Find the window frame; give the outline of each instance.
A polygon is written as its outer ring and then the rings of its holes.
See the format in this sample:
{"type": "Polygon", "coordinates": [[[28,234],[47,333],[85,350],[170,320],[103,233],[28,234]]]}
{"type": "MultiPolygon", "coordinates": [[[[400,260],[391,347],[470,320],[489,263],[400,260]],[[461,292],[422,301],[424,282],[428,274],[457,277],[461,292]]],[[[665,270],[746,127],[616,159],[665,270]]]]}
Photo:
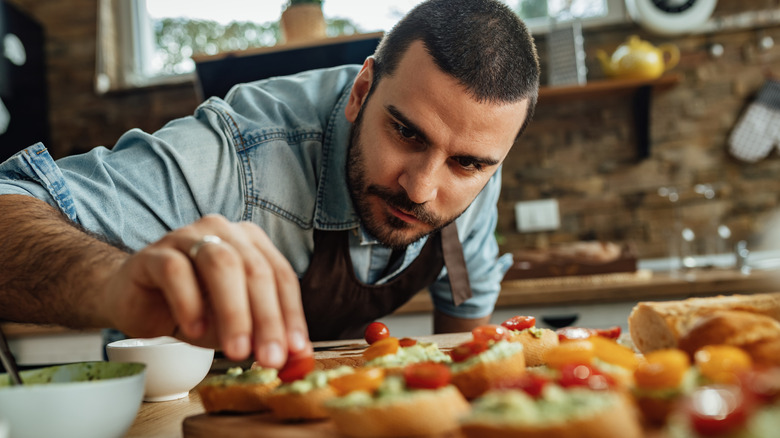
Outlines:
{"type": "MultiPolygon", "coordinates": [[[[98,65],[95,88],[98,93],[103,93],[120,90],[196,81],[196,72],[174,74],[156,75],[148,71],[144,61],[148,55],[154,51],[154,46],[151,22],[146,15],[146,0],[100,0],[100,8],[110,8],[110,11],[101,11],[99,26],[99,50],[116,50],[115,54],[109,56],[98,54],[98,65]],[[103,30],[104,26],[113,26],[113,31],[107,32],[103,30]],[[105,22],[109,15],[114,22],[105,22]],[[112,61],[117,65],[109,65],[112,61]]],[[[609,13],[606,16],[579,20],[583,28],[589,28],[606,25],[630,22],[623,0],[606,0],[609,13]]],[[[533,35],[542,36],[549,32],[554,23],[553,19],[525,19],[526,24],[533,35]]]]}

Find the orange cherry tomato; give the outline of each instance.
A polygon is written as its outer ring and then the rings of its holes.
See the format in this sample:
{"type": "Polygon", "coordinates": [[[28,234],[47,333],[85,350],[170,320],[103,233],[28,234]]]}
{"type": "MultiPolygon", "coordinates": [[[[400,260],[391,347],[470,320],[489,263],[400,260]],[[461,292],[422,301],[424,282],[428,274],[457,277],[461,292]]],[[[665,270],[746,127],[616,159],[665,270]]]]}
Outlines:
{"type": "Polygon", "coordinates": [[[394,337],[387,337],[379,340],[370,345],[363,353],[363,357],[368,361],[372,360],[379,357],[396,353],[400,347],[399,339],[394,337]]]}
{"type": "Polygon", "coordinates": [[[519,315],[511,318],[500,324],[510,330],[520,331],[526,329],[530,328],[535,326],[536,319],[532,316],[523,316],[519,315]]]}
{"type": "Polygon", "coordinates": [[[625,346],[618,344],[615,340],[598,336],[596,336],[588,339],[593,345],[596,358],[608,363],[612,364],[634,371],[637,367],[639,363],[639,359],[634,351],[625,346]]]}
{"type": "Polygon", "coordinates": [[[635,380],[638,387],[646,389],[666,389],[675,388],[679,386],[685,374],[690,367],[690,361],[687,354],[681,350],[675,349],[663,349],[651,352],[645,355],[645,361],[641,361],[634,373],[635,380]]]}
{"type": "Polygon", "coordinates": [[[364,391],[372,393],[381,385],[386,374],[382,368],[370,367],[356,369],[355,372],[342,375],[331,379],[328,383],[340,397],[355,391],[364,391]]]}
{"type": "Polygon", "coordinates": [[[568,364],[590,364],[595,356],[595,352],[594,345],[587,339],[573,340],[565,341],[545,352],[543,359],[547,366],[552,368],[559,369],[568,364]]]}
{"type": "Polygon", "coordinates": [[[737,347],[726,345],[708,345],[698,350],[694,355],[694,362],[700,371],[706,378],[715,383],[737,383],[739,379],[739,375],[749,370],[752,366],[752,359],[745,351],[737,347]]]}
{"type": "Polygon", "coordinates": [[[379,340],[389,337],[390,333],[388,327],[384,324],[380,322],[373,322],[367,326],[364,336],[367,343],[372,344],[379,340]]]}
{"type": "Polygon", "coordinates": [[[408,347],[413,346],[417,344],[417,340],[416,340],[412,338],[404,337],[399,340],[399,343],[400,347],[408,347]]]}
{"type": "Polygon", "coordinates": [[[503,340],[508,340],[511,336],[509,331],[506,327],[499,325],[484,325],[476,327],[472,331],[472,333],[474,340],[489,342],[487,341],[493,341],[497,342],[503,340]]]}
{"type": "Polygon", "coordinates": [[[315,366],[315,358],[311,355],[307,355],[303,356],[299,356],[295,357],[289,356],[283,368],[279,370],[278,375],[279,378],[282,382],[287,383],[304,378],[307,374],[313,370],[315,366]]]}
{"type": "Polygon", "coordinates": [[[489,344],[485,341],[476,339],[461,344],[455,347],[449,354],[454,362],[462,362],[473,356],[481,353],[489,349],[489,344]]]}
{"type": "Polygon", "coordinates": [[[440,363],[430,362],[422,362],[408,365],[404,369],[403,374],[405,381],[407,387],[418,389],[436,389],[448,385],[450,382],[451,374],[448,366],[440,363]]]}

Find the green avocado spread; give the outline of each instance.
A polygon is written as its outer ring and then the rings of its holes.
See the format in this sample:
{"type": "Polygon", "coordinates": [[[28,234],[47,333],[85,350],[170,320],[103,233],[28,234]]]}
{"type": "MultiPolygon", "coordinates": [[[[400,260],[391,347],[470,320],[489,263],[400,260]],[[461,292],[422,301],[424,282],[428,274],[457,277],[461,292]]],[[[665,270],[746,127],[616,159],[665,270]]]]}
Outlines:
{"type": "Polygon", "coordinates": [[[480,363],[495,361],[510,357],[518,353],[522,353],[523,349],[522,343],[502,340],[498,342],[491,344],[488,350],[469,358],[462,362],[455,362],[451,364],[451,372],[455,374],[465,371],[475,366],[480,363]]]}
{"type": "Polygon", "coordinates": [[[609,391],[595,391],[583,388],[564,389],[558,385],[548,384],[544,388],[540,397],[536,399],[521,390],[490,391],[474,401],[472,412],[463,422],[470,423],[477,423],[488,422],[492,424],[545,425],[567,422],[573,419],[586,418],[595,414],[609,409],[619,401],[619,397],[616,393],[609,391]]]}
{"type": "Polygon", "coordinates": [[[208,377],[203,384],[212,385],[219,385],[224,386],[236,384],[265,384],[270,383],[277,379],[277,370],[272,368],[261,368],[263,367],[252,368],[245,371],[240,367],[231,367],[225,374],[221,375],[208,377]]]}
{"type": "Polygon", "coordinates": [[[337,368],[328,370],[315,370],[310,372],[303,378],[280,386],[276,391],[288,393],[303,394],[312,390],[325,387],[331,379],[354,372],[354,368],[347,366],[341,366],[337,368]]]}
{"type": "Polygon", "coordinates": [[[365,366],[371,366],[387,368],[402,367],[409,364],[414,363],[431,361],[436,362],[447,363],[451,362],[450,356],[441,351],[436,343],[432,342],[419,342],[412,346],[399,348],[395,354],[381,356],[366,362],[365,366]]]}

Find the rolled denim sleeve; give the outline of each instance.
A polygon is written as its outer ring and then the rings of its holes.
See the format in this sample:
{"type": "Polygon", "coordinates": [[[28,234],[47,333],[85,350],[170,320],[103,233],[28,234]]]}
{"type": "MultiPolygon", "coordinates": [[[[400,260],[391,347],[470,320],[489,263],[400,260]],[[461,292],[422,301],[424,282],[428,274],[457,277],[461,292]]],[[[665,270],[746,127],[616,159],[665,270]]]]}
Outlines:
{"type": "Polygon", "coordinates": [[[455,306],[452,300],[450,286],[446,276],[446,267],[443,271],[443,275],[429,288],[435,308],[449,316],[461,318],[480,318],[492,314],[501,287],[500,283],[512,263],[512,255],[508,254],[498,257],[499,250],[495,237],[495,230],[497,222],[497,203],[501,186],[501,174],[499,170],[490,180],[478,197],[457,221],[459,236],[462,244],[473,296],[459,306],[455,306]]]}
{"type": "Polygon", "coordinates": [[[32,145],[0,165],[0,194],[23,194],[41,199],[64,212],[70,219],[92,231],[136,249],[156,240],[168,231],[190,223],[205,214],[220,213],[232,220],[240,220],[243,209],[241,176],[231,138],[223,134],[223,123],[215,113],[200,109],[195,116],[175,120],[154,134],[132,129],[121,137],[112,149],[97,147],[84,154],[66,157],[54,162],[42,144],[32,145]]]}

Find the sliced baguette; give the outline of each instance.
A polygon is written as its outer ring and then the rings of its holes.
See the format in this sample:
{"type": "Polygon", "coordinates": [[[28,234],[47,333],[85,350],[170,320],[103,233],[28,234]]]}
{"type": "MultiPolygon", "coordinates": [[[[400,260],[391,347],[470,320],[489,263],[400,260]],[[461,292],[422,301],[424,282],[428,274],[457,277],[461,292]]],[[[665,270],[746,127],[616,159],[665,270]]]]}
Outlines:
{"type": "Polygon", "coordinates": [[[419,436],[438,436],[458,429],[460,417],[467,413],[471,407],[455,387],[450,385],[436,390],[423,390],[389,401],[379,401],[372,404],[347,407],[338,407],[328,406],[328,410],[337,430],[343,435],[351,437],[372,438],[419,436]]]}
{"type": "Polygon", "coordinates": [[[314,420],[327,419],[329,416],[328,412],[323,405],[324,402],[336,396],[335,392],[329,385],[321,388],[316,388],[304,393],[297,393],[285,391],[275,391],[268,396],[266,401],[274,416],[279,419],[285,421],[314,420]]]}
{"type": "Polygon", "coordinates": [[[490,389],[496,382],[521,376],[526,372],[525,360],[523,351],[519,351],[513,355],[496,360],[479,362],[472,366],[460,372],[453,373],[451,383],[457,387],[466,399],[471,400],[481,395],[490,389]]]}
{"type": "Polygon", "coordinates": [[[226,385],[203,383],[198,386],[197,390],[204,408],[207,413],[226,412],[248,413],[257,412],[261,412],[269,410],[267,399],[269,395],[281,382],[278,379],[270,383],[235,383],[226,385]]]}
{"type": "Polygon", "coordinates": [[[780,320],[780,293],[768,293],[766,294],[738,295],[694,298],[684,300],[660,302],[640,302],[632,310],[628,319],[629,330],[633,343],[640,352],[644,353],[665,348],[677,348],[680,337],[690,331],[700,318],[708,315],[717,310],[738,310],[760,315],[764,315],[776,320],[780,320]]]}
{"type": "Polygon", "coordinates": [[[545,365],[544,358],[545,353],[559,344],[559,338],[555,331],[548,329],[538,329],[542,335],[538,337],[528,330],[514,331],[510,341],[522,343],[525,361],[525,365],[530,367],[535,366],[545,365]]]}
{"type": "Polygon", "coordinates": [[[566,417],[566,412],[560,412],[561,418],[557,421],[524,423],[512,418],[505,421],[489,418],[482,420],[475,417],[467,418],[462,422],[461,429],[462,435],[468,438],[546,438],[550,437],[561,438],[640,438],[644,436],[638,417],[636,409],[629,398],[623,394],[615,393],[615,402],[607,408],[587,416],[571,417],[566,417]]]}

